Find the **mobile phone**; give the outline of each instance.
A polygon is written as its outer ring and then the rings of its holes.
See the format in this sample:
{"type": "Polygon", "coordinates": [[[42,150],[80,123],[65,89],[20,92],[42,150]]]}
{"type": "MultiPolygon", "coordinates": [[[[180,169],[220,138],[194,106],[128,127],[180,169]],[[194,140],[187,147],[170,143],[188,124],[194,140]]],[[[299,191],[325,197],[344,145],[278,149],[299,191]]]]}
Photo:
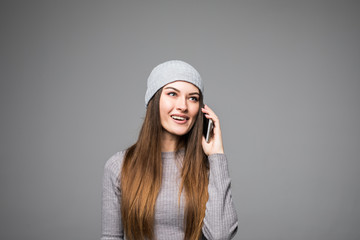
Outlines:
{"type": "Polygon", "coordinates": [[[204,123],[203,132],[206,142],[209,142],[212,135],[213,126],[213,122],[212,120],[207,118],[204,115],[204,123]]]}

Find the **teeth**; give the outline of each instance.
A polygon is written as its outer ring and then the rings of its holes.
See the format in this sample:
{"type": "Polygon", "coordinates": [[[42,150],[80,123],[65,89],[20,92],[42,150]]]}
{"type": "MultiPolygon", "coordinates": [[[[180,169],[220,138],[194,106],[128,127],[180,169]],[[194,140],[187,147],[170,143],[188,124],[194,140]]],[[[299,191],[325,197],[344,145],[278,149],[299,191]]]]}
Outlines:
{"type": "Polygon", "coordinates": [[[173,119],[182,121],[186,119],[185,118],[178,116],[172,116],[173,119]]]}

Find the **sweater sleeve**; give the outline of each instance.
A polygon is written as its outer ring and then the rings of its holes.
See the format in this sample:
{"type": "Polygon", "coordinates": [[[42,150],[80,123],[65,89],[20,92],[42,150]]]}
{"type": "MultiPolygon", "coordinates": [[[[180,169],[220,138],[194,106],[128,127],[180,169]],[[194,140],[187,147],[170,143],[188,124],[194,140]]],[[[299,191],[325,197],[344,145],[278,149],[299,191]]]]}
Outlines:
{"type": "Polygon", "coordinates": [[[210,166],[209,184],[208,187],[209,198],[206,207],[205,217],[204,218],[202,231],[207,240],[220,239],[232,239],[236,234],[238,226],[238,221],[236,211],[232,200],[231,191],[231,183],[228,168],[227,160],[225,154],[213,154],[208,157],[210,166]]]}
{"type": "Polygon", "coordinates": [[[123,153],[117,153],[110,158],[105,164],[104,169],[103,179],[102,200],[102,233],[101,240],[117,240],[124,239],[124,233],[122,225],[120,207],[120,201],[121,193],[119,189],[119,183],[118,179],[119,175],[121,162],[123,157],[123,153]]]}

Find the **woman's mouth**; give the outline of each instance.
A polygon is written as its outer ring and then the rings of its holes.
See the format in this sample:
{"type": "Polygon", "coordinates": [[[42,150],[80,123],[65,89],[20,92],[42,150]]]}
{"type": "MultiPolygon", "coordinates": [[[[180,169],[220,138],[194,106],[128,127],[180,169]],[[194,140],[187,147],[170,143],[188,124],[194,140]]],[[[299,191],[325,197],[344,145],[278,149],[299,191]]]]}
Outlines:
{"type": "Polygon", "coordinates": [[[186,121],[190,118],[186,116],[175,115],[171,115],[172,119],[176,120],[174,121],[178,123],[183,123],[188,122],[186,121]]]}

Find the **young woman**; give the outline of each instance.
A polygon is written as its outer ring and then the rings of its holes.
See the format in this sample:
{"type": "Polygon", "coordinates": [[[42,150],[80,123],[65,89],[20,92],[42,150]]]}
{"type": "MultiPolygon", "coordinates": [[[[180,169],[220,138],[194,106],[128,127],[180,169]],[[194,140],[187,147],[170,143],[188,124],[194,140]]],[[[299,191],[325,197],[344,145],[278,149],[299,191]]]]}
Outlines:
{"type": "Polygon", "coordinates": [[[169,240],[186,239],[232,239],[236,232],[238,224],[236,212],[232,201],[227,161],[223,148],[219,119],[207,105],[203,106],[203,82],[198,72],[190,65],[182,61],[172,60],[161,64],[154,68],[148,79],[145,100],[147,108],[146,115],[137,142],[127,150],[116,153],[106,163],[104,169],[102,205],[102,240],[127,239],[131,240],[146,239],[169,240]],[[203,136],[203,123],[204,117],[212,120],[214,124],[212,136],[208,143],[203,136]]]}

